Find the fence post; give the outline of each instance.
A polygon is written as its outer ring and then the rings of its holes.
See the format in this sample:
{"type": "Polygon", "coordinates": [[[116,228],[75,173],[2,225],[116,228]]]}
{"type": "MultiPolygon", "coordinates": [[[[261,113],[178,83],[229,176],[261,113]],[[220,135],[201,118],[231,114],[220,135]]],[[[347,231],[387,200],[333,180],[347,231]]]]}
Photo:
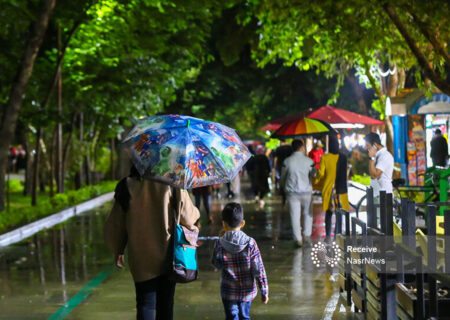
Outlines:
{"type": "MultiPolygon", "coordinates": [[[[429,205],[427,209],[428,236],[428,268],[433,271],[437,269],[437,258],[436,249],[437,251],[436,242],[436,217],[437,207],[434,205],[429,205]]],[[[437,291],[436,279],[429,273],[428,285],[429,293],[430,297],[429,316],[436,317],[438,316],[438,312],[437,291]]]]}
{"type": "Polygon", "coordinates": [[[450,274],[450,210],[446,210],[445,212],[444,210],[444,220],[445,250],[445,265],[444,270],[445,268],[445,273],[450,274]]]}
{"type": "Polygon", "coordinates": [[[368,187],[366,192],[367,196],[367,202],[366,200],[367,208],[367,218],[369,226],[369,227],[373,228],[377,228],[376,209],[375,211],[374,204],[373,188],[369,187],[368,187]]]}
{"type": "Polygon", "coordinates": [[[393,236],[393,195],[392,193],[388,193],[387,195],[386,193],[386,235],[389,236],[393,236]]]}
{"type": "MultiPolygon", "coordinates": [[[[382,232],[386,235],[387,233],[386,227],[387,223],[386,218],[386,191],[382,190],[379,195],[379,210],[380,224],[380,228],[382,232]]],[[[374,211],[377,212],[377,210],[374,211]]]]}
{"type": "Polygon", "coordinates": [[[402,240],[404,244],[413,250],[415,250],[415,230],[416,224],[415,207],[415,203],[406,199],[402,199],[402,210],[401,214],[402,222],[402,240]]]}

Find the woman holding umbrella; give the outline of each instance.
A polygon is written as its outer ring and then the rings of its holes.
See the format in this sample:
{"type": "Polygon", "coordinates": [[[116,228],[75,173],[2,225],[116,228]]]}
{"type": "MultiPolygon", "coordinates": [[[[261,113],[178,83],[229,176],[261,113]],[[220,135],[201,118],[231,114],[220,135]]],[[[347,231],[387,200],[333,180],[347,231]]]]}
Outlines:
{"type": "Polygon", "coordinates": [[[249,157],[249,153],[233,129],[218,124],[190,117],[175,115],[148,117],[140,120],[123,142],[134,164],[129,177],[121,180],[116,187],[115,200],[112,210],[104,225],[105,241],[114,254],[116,267],[123,268],[125,247],[128,249],[128,259],[136,290],[137,319],[150,320],[157,319],[173,320],[173,308],[175,285],[168,277],[172,265],[170,259],[173,249],[170,244],[174,231],[174,210],[180,214],[178,224],[191,231],[198,231],[196,223],[200,215],[185,189],[193,188],[228,182],[238,173],[249,157]]]}
{"type": "Polygon", "coordinates": [[[137,315],[137,319],[154,319],[155,310],[158,319],[172,319],[175,288],[175,283],[167,277],[168,270],[169,248],[172,231],[172,217],[169,204],[172,198],[172,191],[176,193],[177,204],[180,214],[180,224],[193,231],[198,231],[195,224],[200,216],[198,210],[193,204],[186,190],[172,188],[168,185],[155,181],[143,179],[133,165],[129,177],[120,180],[116,188],[114,205],[104,225],[105,240],[108,247],[115,254],[115,265],[122,270],[124,263],[124,250],[128,247],[128,263],[135,283],[137,315]]]}

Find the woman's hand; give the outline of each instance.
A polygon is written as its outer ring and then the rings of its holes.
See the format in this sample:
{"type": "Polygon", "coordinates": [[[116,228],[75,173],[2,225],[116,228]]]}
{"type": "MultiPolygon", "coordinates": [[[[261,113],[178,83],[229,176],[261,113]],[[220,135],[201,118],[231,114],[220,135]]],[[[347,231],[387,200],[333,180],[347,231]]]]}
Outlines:
{"type": "Polygon", "coordinates": [[[116,254],[115,263],[116,267],[120,269],[123,269],[124,265],[124,255],[122,254],[118,254],[117,256],[116,254]]]}
{"type": "Polygon", "coordinates": [[[263,304],[267,304],[269,300],[269,296],[267,295],[261,295],[261,299],[263,303],[263,304]]]}

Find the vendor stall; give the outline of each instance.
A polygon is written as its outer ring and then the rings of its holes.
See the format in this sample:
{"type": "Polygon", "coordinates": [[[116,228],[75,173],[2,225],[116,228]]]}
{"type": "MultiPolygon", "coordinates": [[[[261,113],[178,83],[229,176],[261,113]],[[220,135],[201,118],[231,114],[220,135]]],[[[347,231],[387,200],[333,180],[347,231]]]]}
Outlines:
{"type": "Polygon", "coordinates": [[[394,129],[394,159],[396,163],[400,164],[403,178],[411,185],[423,186],[425,183],[425,171],[433,166],[430,154],[431,149],[430,144],[436,129],[440,129],[443,135],[447,140],[450,132],[450,97],[441,93],[435,93],[429,98],[420,89],[408,89],[401,92],[399,96],[388,99],[386,107],[386,114],[393,116],[392,120],[394,129]]]}

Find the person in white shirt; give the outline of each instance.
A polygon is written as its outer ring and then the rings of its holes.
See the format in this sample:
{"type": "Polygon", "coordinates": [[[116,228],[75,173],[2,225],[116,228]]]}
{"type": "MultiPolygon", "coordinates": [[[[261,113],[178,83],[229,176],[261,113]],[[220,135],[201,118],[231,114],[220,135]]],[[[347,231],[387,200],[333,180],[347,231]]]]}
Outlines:
{"type": "Polygon", "coordinates": [[[393,193],[392,178],[393,171],[394,165],[394,161],[393,157],[381,143],[380,139],[379,134],[371,132],[365,137],[366,145],[370,159],[369,162],[369,174],[371,178],[371,186],[374,192],[374,197],[378,197],[380,191],[386,191],[386,193],[393,193]]]}
{"type": "Polygon", "coordinates": [[[311,173],[314,167],[314,163],[305,153],[305,147],[302,140],[295,140],[292,142],[293,154],[285,159],[282,167],[280,181],[282,187],[287,196],[287,201],[289,205],[291,220],[295,243],[297,247],[301,247],[303,244],[310,245],[310,238],[312,230],[312,222],[313,220],[310,208],[312,192],[311,173]],[[300,220],[303,217],[303,231],[304,239],[302,236],[302,232],[300,220]]]}

